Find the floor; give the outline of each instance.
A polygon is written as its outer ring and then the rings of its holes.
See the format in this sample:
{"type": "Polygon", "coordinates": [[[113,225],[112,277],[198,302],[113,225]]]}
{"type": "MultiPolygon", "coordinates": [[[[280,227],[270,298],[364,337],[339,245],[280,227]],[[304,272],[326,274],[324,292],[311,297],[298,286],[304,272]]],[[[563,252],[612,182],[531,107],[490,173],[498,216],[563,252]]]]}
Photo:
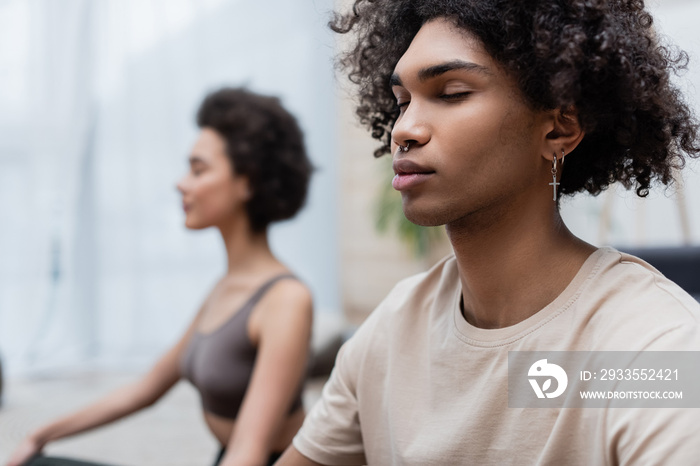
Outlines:
{"type": "MultiPolygon", "coordinates": [[[[182,381],[158,403],[147,410],[100,429],[50,444],[45,450],[47,455],[63,456],[124,466],[187,466],[208,465],[212,463],[217,451],[217,445],[208,432],[201,416],[197,392],[188,384],[182,381]]],[[[60,378],[32,379],[11,379],[6,382],[3,404],[0,408],[0,465],[4,465],[16,446],[26,434],[45,422],[89,403],[117,388],[138,378],[137,374],[113,373],[87,373],[60,378]]],[[[308,408],[319,398],[323,379],[309,382],[303,401],[308,408]]]]}

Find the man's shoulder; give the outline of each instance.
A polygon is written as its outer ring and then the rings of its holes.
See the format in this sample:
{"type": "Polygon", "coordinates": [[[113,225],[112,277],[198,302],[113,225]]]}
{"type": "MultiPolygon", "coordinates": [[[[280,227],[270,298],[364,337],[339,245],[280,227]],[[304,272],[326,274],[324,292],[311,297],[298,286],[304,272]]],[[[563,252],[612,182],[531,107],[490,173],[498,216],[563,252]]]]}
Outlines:
{"type": "Polygon", "coordinates": [[[635,313],[665,314],[667,319],[672,317],[689,322],[700,320],[700,304],[691,296],[675,283],[667,278],[651,265],[638,257],[609,248],[605,269],[599,276],[597,287],[601,295],[617,301],[633,304],[631,311],[635,313]]]}
{"type": "Polygon", "coordinates": [[[406,326],[420,327],[422,321],[430,318],[430,313],[438,307],[444,310],[455,298],[461,287],[456,262],[454,255],[448,255],[438,262],[427,271],[407,277],[399,281],[371,313],[359,328],[356,334],[360,339],[372,338],[372,334],[379,332],[385,334],[398,331],[403,332],[406,326]]]}
{"type": "Polygon", "coordinates": [[[439,261],[427,271],[404,278],[396,284],[379,306],[375,310],[373,314],[377,313],[384,314],[412,312],[423,312],[438,299],[457,293],[460,288],[460,281],[455,256],[450,254],[439,261]]]}
{"type": "Polygon", "coordinates": [[[616,335],[621,338],[625,336],[638,342],[643,345],[650,344],[655,340],[673,342],[673,336],[688,332],[695,333],[700,329],[700,304],[694,298],[648,263],[639,258],[607,247],[606,256],[601,262],[601,268],[594,280],[580,297],[581,311],[591,314],[587,319],[588,325],[596,328],[598,336],[607,340],[616,335]]]}

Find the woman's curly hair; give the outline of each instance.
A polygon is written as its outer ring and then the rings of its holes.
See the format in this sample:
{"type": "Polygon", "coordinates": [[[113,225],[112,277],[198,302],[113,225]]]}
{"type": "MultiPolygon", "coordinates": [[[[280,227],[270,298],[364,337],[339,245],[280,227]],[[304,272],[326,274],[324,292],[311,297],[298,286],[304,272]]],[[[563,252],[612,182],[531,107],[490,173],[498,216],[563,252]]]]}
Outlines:
{"type": "Polygon", "coordinates": [[[359,86],[358,117],[383,144],[375,152],[375,157],[389,152],[392,127],[399,113],[388,80],[397,63],[422,25],[433,18],[446,18],[480,39],[486,50],[516,81],[530,105],[536,109],[560,109],[563,113],[574,109],[586,134],[579,146],[566,159],[566,168],[562,174],[560,194],[571,194],[585,190],[596,195],[618,180],[627,188],[635,186],[638,196],[647,196],[652,180],[671,183],[674,169],[684,166],[684,154],[696,157],[700,152],[697,123],[677,88],[670,81],[670,75],[686,68],[689,57],[684,52],[660,45],[651,17],[640,0],[356,0],[351,13],[335,15],[329,26],[337,33],[355,33],[354,45],[339,60],[339,67],[349,73],[350,80],[359,86]]]}
{"type": "Polygon", "coordinates": [[[277,98],[259,95],[241,88],[224,88],[208,95],[200,106],[197,115],[197,125],[213,129],[224,138],[229,159],[235,173],[248,177],[252,194],[246,206],[252,229],[256,232],[264,231],[271,222],[292,218],[303,206],[307,195],[309,181],[313,168],[307,156],[301,131],[295,118],[284,109],[277,98]]]}

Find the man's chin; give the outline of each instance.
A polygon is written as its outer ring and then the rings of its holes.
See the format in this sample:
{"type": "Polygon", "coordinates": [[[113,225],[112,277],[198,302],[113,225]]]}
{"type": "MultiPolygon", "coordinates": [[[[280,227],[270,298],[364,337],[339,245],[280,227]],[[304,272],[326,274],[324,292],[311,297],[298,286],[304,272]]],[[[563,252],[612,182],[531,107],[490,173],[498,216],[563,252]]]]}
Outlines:
{"type": "Polygon", "coordinates": [[[446,224],[447,220],[443,218],[443,216],[439,210],[427,208],[417,208],[404,204],[403,209],[404,215],[410,222],[420,226],[426,227],[441,226],[446,224]]]}

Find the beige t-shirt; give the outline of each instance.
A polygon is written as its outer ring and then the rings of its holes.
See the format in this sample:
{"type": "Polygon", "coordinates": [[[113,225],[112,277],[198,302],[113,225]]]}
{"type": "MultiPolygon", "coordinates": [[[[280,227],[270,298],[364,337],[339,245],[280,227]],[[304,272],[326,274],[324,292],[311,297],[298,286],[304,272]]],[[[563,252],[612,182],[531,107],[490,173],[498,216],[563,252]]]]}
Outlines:
{"type": "Polygon", "coordinates": [[[507,361],[509,351],[672,350],[700,350],[698,327],[700,304],[644,261],[609,248],[600,248],[589,257],[568,287],[550,304],[531,317],[511,327],[490,330],[473,327],[461,315],[459,305],[461,289],[455,257],[448,257],[428,272],[400,282],[340,351],[334,370],[320,400],[311,411],[293,443],[297,450],[312,460],[329,465],[551,465],[700,464],[700,409],[640,408],[529,409],[508,407],[507,361]]]}

